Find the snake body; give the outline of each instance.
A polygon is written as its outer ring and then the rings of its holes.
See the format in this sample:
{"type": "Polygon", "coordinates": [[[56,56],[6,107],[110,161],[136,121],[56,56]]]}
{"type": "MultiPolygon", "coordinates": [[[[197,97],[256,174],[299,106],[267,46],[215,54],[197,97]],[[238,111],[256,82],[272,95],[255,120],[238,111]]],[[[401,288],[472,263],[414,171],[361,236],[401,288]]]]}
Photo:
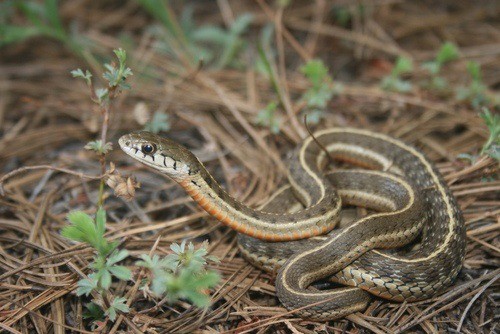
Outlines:
{"type": "Polygon", "coordinates": [[[465,231],[463,219],[456,202],[438,172],[421,152],[397,139],[365,130],[332,128],[315,133],[314,138],[307,138],[299,148],[294,151],[290,166],[289,178],[291,186],[283,188],[260,210],[252,209],[230,197],[215,181],[201,163],[189,150],[174,142],[146,132],[137,132],[122,137],[119,142],[123,150],[132,157],[172,177],[211,215],[241,233],[239,240],[243,255],[251,262],[268,271],[279,271],[276,281],[277,296],[284,305],[303,317],[318,319],[334,319],[365,308],[370,299],[369,293],[395,301],[411,301],[428,298],[440,292],[453,281],[462,266],[465,250],[465,231]],[[344,202],[382,211],[359,220],[345,228],[322,237],[312,237],[329,232],[338,220],[341,202],[340,196],[344,202]],[[321,172],[328,158],[323,148],[334,158],[380,171],[355,170],[337,171],[326,175],[321,172]],[[349,287],[325,291],[307,289],[313,282],[326,277],[349,287]],[[295,212],[276,212],[275,206],[283,207],[282,202],[296,203],[295,196],[305,208],[295,212]],[[419,247],[402,252],[378,250],[402,246],[414,239],[421,234],[419,247]]]}

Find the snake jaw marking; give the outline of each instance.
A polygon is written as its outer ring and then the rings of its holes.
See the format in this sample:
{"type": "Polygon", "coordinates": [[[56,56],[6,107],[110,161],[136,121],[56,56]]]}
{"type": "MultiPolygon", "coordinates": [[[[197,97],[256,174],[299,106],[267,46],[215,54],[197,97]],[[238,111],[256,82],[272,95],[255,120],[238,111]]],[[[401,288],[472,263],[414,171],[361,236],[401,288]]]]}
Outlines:
{"type": "Polygon", "coordinates": [[[414,301],[433,297],[454,281],[462,265],[465,254],[465,230],[463,218],[457,204],[438,172],[422,153],[401,141],[381,134],[363,130],[346,128],[332,128],[317,132],[314,136],[329,153],[332,158],[377,170],[338,170],[324,174],[322,169],[326,163],[326,154],[312,138],[307,138],[293,153],[290,160],[289,185],[281,188],[258,210],[244,205],[227,194],[212,177],[199,160],[186,148],[172,141],[147,132],[134,132],[119,139],[120,146],[131,157],[169,176],[180,184],[203,209],[226,225],[239,232],[238,245],[243,256],[253,264],[267,271],[278,274],[276,281],[276,293],[282,303],[297,316],[320,320],[335,319],[366,308],[373,294],[394,301],[414,301]],[[366,207],[378,212],[360,219],[342,229],[332,231],[339,218],[342,203],[366,207]],[[313,282],[325,278],[350,287],[325,291],[313,291],[307,288],[313,282]],[[404,253],[388,252],[381,249],[404,246],[420,235],[420,246],[404,253]]]}

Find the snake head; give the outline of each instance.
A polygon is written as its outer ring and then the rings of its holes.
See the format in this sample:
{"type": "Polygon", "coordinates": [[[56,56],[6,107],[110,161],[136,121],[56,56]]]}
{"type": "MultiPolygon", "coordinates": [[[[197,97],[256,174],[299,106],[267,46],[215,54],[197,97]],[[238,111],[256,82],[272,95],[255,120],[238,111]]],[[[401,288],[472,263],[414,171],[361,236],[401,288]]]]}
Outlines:
{"type": "Polygon", "coordinates": [[[199,161],[187,148],[174,141],[146,131],[138,131],[122,136],[119,140],[119,144],[122,150],[128,155],[146,165],[166,174],[176,181],[180,182],[198,172],[199,161]]]}

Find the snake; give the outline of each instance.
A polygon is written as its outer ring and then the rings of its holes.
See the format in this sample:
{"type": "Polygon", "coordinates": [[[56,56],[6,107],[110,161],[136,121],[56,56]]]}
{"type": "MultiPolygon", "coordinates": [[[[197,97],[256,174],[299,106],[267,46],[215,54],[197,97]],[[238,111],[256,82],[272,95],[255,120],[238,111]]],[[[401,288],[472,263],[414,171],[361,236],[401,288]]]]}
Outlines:
{"type": "Polygon", "coordinates": [[[288,185],[282,187],[260,208],[252,208],[235,199],[226,192],[191,151],[179,143],[149,132],[139,131],[122,136],[119,140],[120,147],[129,156],[173,179],[208,213],[222,223],[238,232],[238,243],[243,256],[251,263],[262,269],[276,274],[276,294],[281,303],[295,315],[314,320],[334,320],[365,309],[374,296],[397,302],[411,302],[430,298],[444,291],[457,277],[464,261],[466,238],[464,220],[456,200],[437,169],[421,151],[396,138],[368,130],[352,128],[328,128],[314,133],[293,150],[288,160],[288,185]],[[362,206],[375,212],[356,220],[344,228],[334,229],[340,219],[340,212],[343,204],[362,206]],[[365,169],[339,169],[325,173],[325,167],[331,159],[352,164],[365,169]],[[325,290],[318,289],[314,283],[326,278],[342,287],[325,290]]]}

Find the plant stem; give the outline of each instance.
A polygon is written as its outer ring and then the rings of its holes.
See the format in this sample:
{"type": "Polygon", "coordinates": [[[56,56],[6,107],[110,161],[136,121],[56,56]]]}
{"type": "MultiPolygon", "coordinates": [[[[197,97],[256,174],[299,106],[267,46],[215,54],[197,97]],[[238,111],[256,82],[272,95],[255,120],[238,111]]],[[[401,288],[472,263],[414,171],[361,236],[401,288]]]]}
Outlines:
{"type": "MultiPolygon", "coordinates": [[[[101,112],[103,116],[103,120],[101,130],[101,137],[102,145],[106,145],[108,127],[109,125],[109,121],[111,112],[112,102],[116,92],[117,86],[110,86],[109,89],[109,98],[108,102],[104,102],[101,106],[101,112]]],[[[98,199],[97,207],[102,207],[104,200],[104,195],[105,181],[104,176],[100,181],[98,199]]],[[[101,154],[99,159],[101,167],[101,174],[104,175],[106,172],[106,153],[101,154]]]]}

